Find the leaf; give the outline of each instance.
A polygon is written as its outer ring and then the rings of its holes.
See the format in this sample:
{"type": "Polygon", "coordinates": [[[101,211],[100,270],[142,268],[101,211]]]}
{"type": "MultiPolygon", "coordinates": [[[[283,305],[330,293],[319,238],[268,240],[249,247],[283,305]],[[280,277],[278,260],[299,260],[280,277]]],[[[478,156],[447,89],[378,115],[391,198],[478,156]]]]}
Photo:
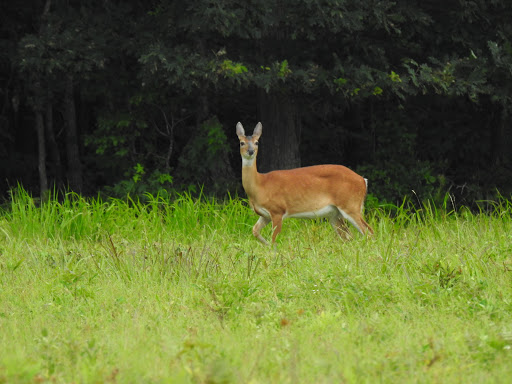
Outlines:
{"type": "Polygon", "coordinates": [[[399,75],[393,71],[392,70],[390,75],[388,75],[391,80],[391,81],[396,82],[402,82],[402,81],[399,75]]]}

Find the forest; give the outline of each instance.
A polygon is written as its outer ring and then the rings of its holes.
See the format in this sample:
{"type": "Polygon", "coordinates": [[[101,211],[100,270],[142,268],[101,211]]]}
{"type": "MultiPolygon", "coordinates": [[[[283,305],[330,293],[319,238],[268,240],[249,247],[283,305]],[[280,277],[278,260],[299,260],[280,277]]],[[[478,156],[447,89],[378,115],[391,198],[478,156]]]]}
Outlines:
{"type": "MultiPolygon", "coordinates": [[[[508,0],[145,0],[3,0],[0,6],[0,352],[0,383],[249,383],[511,383],[512,374],[512,1],[508,0]],[[369,180],[364,216],[375,235],[363,236],[351,227],[351,241],[336,240],[336,228],[343,230],[338,212],[334,231],[321,216],[330,210],[282,211],[265,228],[248,203],[241,181],[240,139],[257,155],[259,172],[321,164],[343,164],[369,180]],[[259,121],[263,129],[247,140],[259,121]],[[288,216],[313,219],[279,221],[288,216]]],[[[305,190],[314,178],[296,177],[290,183],[253,183],[274,206],[304,207],[309,193],[323,202],[333,183],[305,190]]],[[[355,183],[338,193],[349,200],[365,194],[355,183]]],[[[346,217],[362,209],[337,208],[346,217]]]]}
{"type": "Polygon", "coordinates": [[[258,165],[261,172],[325,163],[345,165],[370,179],[369,192],[373,201],[397,204],[407,195],[440,203],[449,193],[457,203],[466,206],[512,193],[512,6],[508,0],[296,0],[250,0],[126,1],[106,0],[29,0],[1,2],[0,10],[0,199],[8,198],[10,190],[20,185],[34,195],[43,197],[54,190],[71,190],[86,196],[142,196],[146,193],[188,192],[219,196],[242,192],[235,125],[240,120],[250,131],[259,120],[264,126],[258,165]]]}

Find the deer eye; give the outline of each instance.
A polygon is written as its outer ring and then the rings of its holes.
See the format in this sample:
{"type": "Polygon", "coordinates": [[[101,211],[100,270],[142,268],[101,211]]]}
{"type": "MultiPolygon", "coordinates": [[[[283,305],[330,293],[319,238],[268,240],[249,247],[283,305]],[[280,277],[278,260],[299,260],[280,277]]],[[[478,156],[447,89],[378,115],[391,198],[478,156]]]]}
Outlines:
{"type": "Polygon", "coordinates": [[[245,142],[240,142],[240,146],[245,146],[245,142]]]}
{"type": "Polygon", "coordinates": [[[257,142],[256,140],[254,143],[255,146],[258,146],[259,144],[258,140],[257,142]]]}

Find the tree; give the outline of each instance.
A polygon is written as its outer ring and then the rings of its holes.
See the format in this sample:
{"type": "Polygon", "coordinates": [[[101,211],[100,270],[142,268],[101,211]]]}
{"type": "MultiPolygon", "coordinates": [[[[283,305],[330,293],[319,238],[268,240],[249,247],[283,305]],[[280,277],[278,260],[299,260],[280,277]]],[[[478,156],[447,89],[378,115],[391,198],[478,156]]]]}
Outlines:
{"type": "Polygon", "coordinates": [[[417,34],[417,25],[427,25],[431,19],[415,4],[410,5],[406,2],[330,0],[319,3],[305,0],[295,3],[292,9],[283,1],[250,1],[242,4],[226,0],[213,2],[202,0],[196,0],[183,3],[174,2],[158,6],[151,16],[161,31],[141,59],[147,76],[178,87],[188,93],[214,92],[229,93],[235,87],[253,90],[253,100],[257,101],[259,117],[266,127],[265,139],[272,146],[262,158],[263,169],[288,168],[300,166],[299,148],[302,124],[300,114],[313,98],[334,95],[357,103],[368,98],[403,96],[409,90],[403,84],[399,86],[390,75],[400,66],[402,58],[396,52],[406,53],[413,42],[407,36],[410,28],[417,34]],[[207,46],[208,50],[197,48],[207,46]]]}
{"type": "MultiPolygon", "coordinates": [[[[55,100],[51,99],[55,94],[62,100],[65,136],[67,181],[70,188],[77,191],[82,191],[83,173],[80,150],[80,133],[78,129],[75,96],[81,92],[80,85],[91,81],[103,68],[108,58],[107,52],[116,52],[108,45],[109,39],[116,38],[111,23],[112,13],[124,10],[122,6],[112,9],[110,3],[98,1],[84,5],[79,2],[66,3],[47,0],[44,5],[44,11],[38,19],[39,29],[37,33],[27,33],[19,40],[18,59],[19,69],[26,81],[25,86],[27,90],[31,90],[35,97],[33,103],[40,111],[48,103],[46,110],[49,115],[46,130],[52,150],[51,151],[55,166],[59,168],[60,154],[56,153],[51,119],[53,115],[51,105],[55,100]],[[36,92],[32,89],[38,84],[49,92],[36,92]],[[34,77],[39,80],[34,82],[34,77]]],[[[38,116],[37,121],[42,121],[38,116]]],[[[39,136],[44,139],[44,135],[39,136]]]]}
{"type": "Polygon", "coordinates": [[[153,1],[141,2],[35,0],[21,3],[5,2],[1,4],[0,66],[1,96],[0,125],[0,162],[10,180],[36,181],[43,189],[62,179],[65,172],[69,186],[87,193],[108,185],[121,194],[172,180],[176,189],[202,183],[218,193],[235,178],[231,169],[241,167],[237,154],[228,150],[237,120],[249,127],[260,119],[264,126],[260,167],[264,171],[328,162],[346,164],[370,177],[370,191],[385,200],[397,201],[413,189],[422,198],[451,190],[472,199],[486,197],[489,190],[510,184],[511,152],[510,111],[511,61],[511,10],[506,0],[482,0],[442,3],[436,0],[414,1],[299,0],[292,5],[276,0],[237,2],[230,0],[153,1]],[[204,167],[204,153],[210,147],[208,167],[204,167]]]}

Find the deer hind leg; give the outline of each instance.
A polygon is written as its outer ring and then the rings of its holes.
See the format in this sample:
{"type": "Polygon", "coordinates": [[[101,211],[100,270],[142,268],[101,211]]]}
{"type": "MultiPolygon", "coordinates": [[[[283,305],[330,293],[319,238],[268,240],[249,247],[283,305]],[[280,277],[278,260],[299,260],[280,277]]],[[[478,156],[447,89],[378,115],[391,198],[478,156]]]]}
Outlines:
{"type": "Polygon", "coordinates": [[[263,238],[261,234],[261,230],[270,222],[270,219],[262,216],[260,216],[258,220],[254,226],[253,227],[252,231],[254,236],[262,243],[266,245],[270,244],[263,238]]]}
{"type": "Polygon", "coordinates": [[[374,231],[372,227],[361,217],[360,218],[361,224],[363,225],[364,231],[366,235],[371,237],[374,233],[374,231]]]}
{"type": "Polygon", "coordinates": [[[340,213],[340,215],[332,216],[328,219],[332,227],[336,233],[341,239],[346,240],[350,240],[352,239],[352,235],[347,225],[346,221],[340,213]]]}
{"type": "Polygon", "coordinates": [[[344,211],[338,207],[338,209],[343,217],[349,221],[361,234],[371,236],[374,232],[370,225],[363,219],[361,212],[348,212],[344,211]]]}
{"type": "Polygon", "coordinates": [[[366,222],[360,214],[358,215],[354,215],[354,220],[357,222],[359,231],[364,235],[368,236],[372,236],[374,232],[370,225],[366,222]]]}

